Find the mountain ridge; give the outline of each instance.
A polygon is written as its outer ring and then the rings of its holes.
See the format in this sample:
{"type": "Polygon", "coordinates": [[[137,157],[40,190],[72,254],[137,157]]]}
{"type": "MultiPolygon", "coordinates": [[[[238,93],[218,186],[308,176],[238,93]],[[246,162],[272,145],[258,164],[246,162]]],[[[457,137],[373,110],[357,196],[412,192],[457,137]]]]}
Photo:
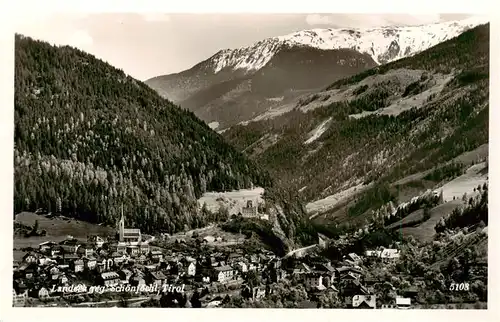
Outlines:
{"type": "Polygon", "coordinates": [[[483,22],[483,18],[472,17],[468,19],[420,26],[377,28],[359,30],[342,28],[334,29],[313,29],[265,39],[246,47],[221,50],[207,59],[186,70],[179,73],[154,77],[147,80],[146,84],[157,91],[161,95],[194,112],[199,117],[208,123],[216,122],[220,124],[219,130],[247,121],[273,108],[277,104],[271,103],[271,99],[284,96],[285,100],[295,98],[296,94],[283,89],[278,84],[286,82],[288,87],[304,91],[326,86],[333,81],[357,74],[361,71],[357,66],[345,71],[344,61],[351,59],[362,59],[365,63],[364,69],[368,69],[386,62],[391,62],[417,53],[441,42],[456,36],[465,30],[483,22]],[[245,91],[235,90],[238,84],[253,78],[258,78],[271,85],[267,88],[267,96],[263,97],[252,83],[245,91]],[[282,76],[278,77],[275,69],[274,77],[262,74],[273,67],[273,62],[287,55],[296,59],[288,59],[288,65],[282,65],[282,76]],[[331,62],[327,65],[321,62],[321,56],[326,55],[334,56],[336,52],[342,52],[344,57],[331,62]],[[218,93],[224,86],[229,85],[216,98],[213,94],[207,95],[218,84],[226,84],[218,87],[218,93]],[[316,73],[309,73],[307,69],[301,69],[302,64],[310,61],[311,70],[316,67],[316,73]],[[304,86],[304,81],[310,82],[317,81],[311,87],[304,86]],[[230,100],[219,100],[224,96],[234,97],[230,100]],[[235,100],[243,103],[234,104],[235,100]]]}
{"type": "Polygon", "coordinates": [[[393,26],[374,28],[336,28],[303,30],[285,35],[265,39],[257,42],[252,45],[235,49],[223,49],[208,59],[215,64],[214,72],[216,73],[225,68],[241,69],[251,71],[260,69],[265,66],[272,56],[282,49],[282,46],[292,46],[301,45],[325,50],[334,49],[351,48],[370,55],[377,64],[385,63],[417,53],[458,35],[466,29],[485,23],[485,18],[472,17],[467,19],[414,26],[397,27],[393,26]],[[398,40],[403,43],[398,46],[397,54],[391,54],[395,49],[393,42],[398,40]],[[415,43],[415,39],[421,40],[420,45],[415,43]],[[422,37],[425,33],[426,38],[422,37]]]}

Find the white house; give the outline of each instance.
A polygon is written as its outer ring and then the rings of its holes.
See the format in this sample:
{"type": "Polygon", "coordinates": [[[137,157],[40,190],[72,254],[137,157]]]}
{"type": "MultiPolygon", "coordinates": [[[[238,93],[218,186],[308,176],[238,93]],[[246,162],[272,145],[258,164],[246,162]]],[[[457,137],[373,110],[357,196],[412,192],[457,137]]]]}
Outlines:
{"type": "Polygon", "coordinates": [[[368,257],[380,257],[381,253],[381,251],[373,250],[368,250],[365,252],[365,256],[368,257]]]}
{"type": "Polygon", "coordinates": [[[349,253],[348,256],[354,263],[359,264],[361,262],[361,258],[355,253],[349,253]]]}
{"type": "Polygon", "coordinates": [[[118,285],[120,282],[120,277],[118,273],[114,272],[106,272],[101,274],[101,278],[104,285],[109,287],[118,285]]]}
{"type": "Polygon", "coordinates": [[[58,262],[46,256],[42,256],[41,258],[40,256],[39,263],[42,267],[43,266],[49,265],[57,263],[58,262]]]}
{"type": "Polygon", "coordinates": [[[263,214],[258,217],[262,220],[267,220],[268,222],[269,218],[269,215],[267,214],[263,214]]]}
{"type": "Polygon", "coordinates": [[[38,292],[38,298],[42,299],[45,298],[49,297],[49,291],[44,287],[42,287],[38,292]]]}
{"type": "Polygon", "coordinates": [[[68,254],[75,254],[80,246],[80,244],[77,239],[72,238],[71,239],[67,239],[61,242],[60,243],[60,247],[68,254]]]}
{"type": "Polygon", "coordinates": [[[26,253],[28,254],[24,255],[23,260],[25,263],[37,263],[38,261],[39,256],[35,253],[26,253]]]}
{"type": "Polygon", "coordinates": [[[61,253],[60,247],[58,247],[50,249],[50,256],[54,257],[55,256],[61,253]]]}
{"type": "Polygon", "coordinates": [[[189,276],[195,276],[196,274],[196,264],[194,262],[190,262],[188,266],[187,264],[186,274],[189,276]]]}
{"type": "Polygon", "coordinates": [[[411,305],[411,298],[396,297],[396,307],[399,309],[410,309],[411,305]]]}
{"type": "Polygon", "coordinates": [[[206,307],[209,308],[214,308],[220,306],[220,304],[223,302],[220,300],[215,300],[210,302],[209,302],[206,307]]]}
{"type": "Polygon", "coordinates": [[[127,244],[124,242],[118,242],[116,246],[116,251],[119,253],[126,253],[127,248],[127,244]]]}
{"type": "Polygon", "coordinates": [[[112,254],[113,261],[115,265],[117,265],[121,263],[128,262],[128,260],[131,258],[126,253],[122,253],[116,252],[112,254]]]}
{"type": "Polygon", "coordinates": [[[59,276],[58,280],[60,284],[64,285],[68,283],[68,278],[63,274],[59,276]]]}
{"type": "Polygon", "coordinates": [[[74,267],[74,271],[75,273],[84,271],[85,264],[83,260],[82,259],[78,259],[73,262],[74,267]]]}
{"type": "Polygon", "coordinates": [[[395,259],[400,257],[400,251],[396,249],[383,249],[380,256],[383,259],[395,259]]]}
{"type": "Polygon", "coordinates": [[[105,242],[105,240],[99,236],[96,236],[95,243],[95,245],[99,248],[101,248],[105,242]]]}
{"type": "Polygon", "coordinates": [[[258,207],[255,205],[254,205],[252,200],[248,200],[247,203],[246,207],[242,207],[241,209],[241,213],[243,217],[247,218],[251,218],[259,216],[258,215],[258,207]]]}
{"type": "Polygon", "coordinates": [[[14,289],[13,292],[13,306],[18,307],[23,307],[28,296],[28,290],[25,291],[19,294],[18,295],[14,289]]]}
{"type": "Polygon", "coordinates": [[[352,299],[352,304],[353,308],[368,308],[375,309],[376,307],[376,296],[374,295],[354,295],[352,299]]]}
{"type": "Polygon", "coordinates": [[[149,243],[147,242],[139,242],[138,245],[141,254],[148,254],[150,251],[149,243]]]}
{"type": "Polygon", "coordinates": [[[215,237],[211,236],[206,236],[203,238],[203,242],[204,241],[208,243],[213,243],[215,241],[215,237]]]}
{"type": "Polygon", "coordinates": [[[265,289],[258,287],[254,287],[252,291],[252,294],[253,300],[257,300],[262,298],[265,297],[266,293],[265,289]]]}
{"type": "Polygon", "coordinates": [[[90,235],[92,236],[88,236],[87,240],[90,244],[95,245],[96,248],[102,248],[102,247],[106,241],[106,240],[101,237],[97,235],[90,235]]]}
{"type": "Polygon", "coordinates": [[[42,252],[47,252],[51,250],[51,249],[57,245],[55,242],[50,241],[46,241],[39,244],[39,250],[42,252]]]}
{"type": "Polygon", "coordinates": [[[110,259],[104,259],[97,265],[100,265],[102,271],[107,271],[111,269],[112,268],[114,264],[113,259],[109,258],[110,259]]]}
{"type": "Polygon", "coordinates": [[[323,287],[323,278],[321,274],[317,273],[307,273],[309,274],[305,274],[304,283],[306,287],[307,288],[314,288],[323,287]]]}
{"type": "Polygon", "coordinates": [[[77,250],[77,254],[81,255],[86,257],[91,256],[94,254],[94,250],[91,245],[87,244],[81,244],[79,248],[77,250]]]}
{"type": "Polygon", "coordinates": [[[225,266],[215,267],[213,273],[215,278],[218,282],[223,283],[228,281],[232,279],[234,275],[234,271],[232,267],[227,265],[225,266]]]}
{"type": "Polygon", "coordinates": [[[239,271],[243,273],[248,272],[248,266],[245,262],[241,261],[240,261],[236,263],[236,266],[239,271]]]}
{"type": "Polygon", "coordinates": [[[127,248],[127,252],[129,255],[133,257],[139,255],[140,253],[140,248],[136,245],[129,245],[125,248],[127,248]]]}
{"type": "Polygon", "coordinates": [[[152,251],[151,253],[151,257],[156,260],[161,261],[163,260],[163,253],[160,251],[152,251]]]}
{"type": "Polygon", "coordinates": [[[84,264],[85,262],[85,267],[90,270],[96,269],[95,268],[97,264],[97,260],[93,257],[91,256],[87,258],[83,258],[84,264]]]}

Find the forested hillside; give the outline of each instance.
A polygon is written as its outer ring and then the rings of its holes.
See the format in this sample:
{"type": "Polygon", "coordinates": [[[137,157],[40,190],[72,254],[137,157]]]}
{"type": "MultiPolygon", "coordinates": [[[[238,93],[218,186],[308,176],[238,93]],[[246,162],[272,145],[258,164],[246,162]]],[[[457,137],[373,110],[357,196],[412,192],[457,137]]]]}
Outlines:
{"type": "Polygon", "coordinates": [[[253,185],[268,186],[271,182],[268,175],[228,144],[192,113],[184,110],[162,98],[149,87],[93,56],[71,47],[57,47],[16,34],[15,51],[15,177],[14,198],[15,212],[45,207],[52,211],[59,211],[87,221],[114,223],[123,204],[128,226],[134,226],[150,232],[154,230],[176,231],[185,227],[198,227],[214,219],[196,212],[196,200],[203,192],[248,188],[253,185]]]}
{"type": "Polygon", "coordinates": [[[488,142],[489,56],[489,25],[482,25],[466,32],[457,37],[414,56],[380,66],[344,80],[338,81],[325,90],[299,100],[295,109],[277,117],[234,127],[223,133],[228,140],[274,174],[280,185],[299,191],[306,201],[317,200],[362,183],[377,182],[351,209],[352,217],[395,199],[387,189],[388,185],[408,175],[438,167],[465,152],[470,151],[488,142]]]}

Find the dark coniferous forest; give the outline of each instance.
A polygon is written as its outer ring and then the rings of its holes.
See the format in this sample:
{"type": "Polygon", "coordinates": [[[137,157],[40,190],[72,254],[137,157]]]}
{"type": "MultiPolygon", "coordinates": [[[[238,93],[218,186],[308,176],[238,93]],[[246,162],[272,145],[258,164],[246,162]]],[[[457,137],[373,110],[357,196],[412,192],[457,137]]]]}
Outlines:
{"type": "Polygon", "coordinates": [[[127,214],[127,224],[147,231],[158,230],[173,232],[189,227],[200,227],[211,221],[224,214],[197,213],[196,200],[206,191],[218,191],[271,185],[268,175],[231,146],[192,113],[184,110],[157,95],[152,89],[115,68],[89,54],[68,46],[58,47],[16,34],[15,45],[15,166],[14,212],[45,208],[91,222],[115,223],[121,206],[127,214]]]}

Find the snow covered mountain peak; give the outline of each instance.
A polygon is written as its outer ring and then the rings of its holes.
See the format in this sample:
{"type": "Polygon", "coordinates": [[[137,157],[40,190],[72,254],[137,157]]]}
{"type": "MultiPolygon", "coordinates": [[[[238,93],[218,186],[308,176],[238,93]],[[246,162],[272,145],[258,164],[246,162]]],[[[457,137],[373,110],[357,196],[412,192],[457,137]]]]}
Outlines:
{"type": "Polygon", "coordinates": [[[455,37],[466,30],[488,22],[484,17],[472,17],[458,21],[451,21],[418,26],[384,27],[359,29],[349,28],[336,28],[304,30],[282,36],[270,38],[257,42],[250,46],[236,49],[228,49],[222,50],[210,58],[211,63],[215,73],[227,68],[234,70],[253,71],[259,70],[267,64],[275,54],[285,47],[304,46],[325,50],[340,49],[351,49],[370,55],[377,64],[381,64],[413,55],[447,40],[455,37]]]}

